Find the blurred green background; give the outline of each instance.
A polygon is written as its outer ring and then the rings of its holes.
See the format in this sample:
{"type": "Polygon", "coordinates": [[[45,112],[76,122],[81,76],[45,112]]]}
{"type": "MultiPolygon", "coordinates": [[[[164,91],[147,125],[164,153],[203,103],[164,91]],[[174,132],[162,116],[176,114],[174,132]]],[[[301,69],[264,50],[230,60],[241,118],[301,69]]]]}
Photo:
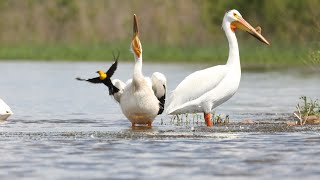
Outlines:
{"type": "Polygon", "coordinates": [[[131,61],[133,57],[129,50],[132,33],[132,17],[134,13],[139,17],[140,33],[145,62],[207,62],[222,63],[226,61],[228,54],[228,47],[226,38],[221,26],[222,21],[225,11],[236,8],[252,26],[261,26],[263,34],[272,46],[266,46],[245,32],[240,31],[236,32],[240,48],[241,64],[248,66],[259,66],[268,67],[301,65],[309,62],[314,63],[319,63],[320,31],[320,0],[245,0],[239,1],[221,0],[77,0],[0,0],[0,59],[57,60],[111,60],[111,50],[121,50],[121,60],[131,61]]]}

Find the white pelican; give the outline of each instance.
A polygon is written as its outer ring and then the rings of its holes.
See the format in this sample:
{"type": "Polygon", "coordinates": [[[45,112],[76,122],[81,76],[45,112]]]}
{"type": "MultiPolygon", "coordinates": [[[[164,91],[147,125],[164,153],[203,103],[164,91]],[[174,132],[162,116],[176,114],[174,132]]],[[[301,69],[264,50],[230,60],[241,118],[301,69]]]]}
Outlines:
{"type": "Polygon", "coordinates": [[[142,72],[142,47],[138,35],[139,35],[137,18],[134,14],[133,32],[133,36],[131,44],[131,50],[134,55],[135,62],[133,74],[133,78],[128,80],[126,84],[120,80],[116,79],[112,81],[115,86],[120,90],[116,93],[114,95],[115,100],[119,102],[123,113],[131,122],[133,127],[137,124],[148,124],[148,126],[151,126],[154,119],[157,115],[162,113],[164,109],[165,98],[166,92],[166,79],[164,75],[158,72],[153,73],[151,78],[145,77],[142,72]]]}
{"type": "Polygon", "coordinates": [[[210,112],[216,107],[230,99],[236,92],[240,82],[241,74],[241,70],[239,52],[237,40],[235,33],[236,28],[241,29],[249,33],[264,43],[269,45],[269,42],[247,22],[242,17],[240,13],[236,10],[230,10],[225,15],[223,19],[222,27],[227,37],[229,45],[229,56],[226,65],[219,65],[195,72],[186,77],[176,88],[171,95],[171,100],[167,109],[168,114],[196,113],[203,112],[206,123],[207,126],[211,127],[212,123],[210,119],[210,112]]]}
{"type": "Polygon", "coordinates": [[[8,105],[0,98],[0,120],[6,120],[9,116],[13,114],[13,113],[8,105]]]}

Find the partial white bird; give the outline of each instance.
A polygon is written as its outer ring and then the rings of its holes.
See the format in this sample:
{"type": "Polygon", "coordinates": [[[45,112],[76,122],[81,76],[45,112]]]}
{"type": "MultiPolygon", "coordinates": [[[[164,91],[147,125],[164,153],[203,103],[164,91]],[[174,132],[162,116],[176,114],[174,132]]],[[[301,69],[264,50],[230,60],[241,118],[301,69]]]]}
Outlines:
{"type": "Polygon", "coordinates": [[[235,33],[235,30],[239,28],[249,33],[259,40],[269,45],[269,42],[247,22],[242,17],[240,13],[236,10],[230,10],[225,15],[223,19],[222,27],[227,37],[229,44],[229,56],[226,65],[219,65],[195,72],[186,77],[176,88],[173,92],[170,98],[170,102],[166,112],[170,114],[197,113],[203,112],[206,123],[207,126],[211,127],[212,123],[210,119],[210,112],[216,107],[227,101],[235,94],[238,89],[241,77],[241,70],[239,52],[237,40],[235,33]]]}
{"type": "Polygon", "coordinates": [[[154,119],[157,115],[162,113],[164,109],[165,100],[166,92],[166,79],[164,75],[158,72],[152,74],[151,78],[145,77],[142,72],[142,48],[140,40],[138,36],[139,35],[137,18],[134,14],[133,32],[133,36],[131,44],[131,50],[134,54],[135,62],[133,74],[133,78],[128,80],[125,84],[120,79],[115,79],[111,82],[120,90],[116,93],[114,95],[115,100],[120,104],[123,114],[131,121],[133,127],[137,124],[148,124],[148,126],[151,126],[154,119]]]}
{"type": "Polygon", "coordinates": [[[13,114],[13,113],[10,107],[0,98],[0,120],[5,120],[10,116],[13,114]]]}

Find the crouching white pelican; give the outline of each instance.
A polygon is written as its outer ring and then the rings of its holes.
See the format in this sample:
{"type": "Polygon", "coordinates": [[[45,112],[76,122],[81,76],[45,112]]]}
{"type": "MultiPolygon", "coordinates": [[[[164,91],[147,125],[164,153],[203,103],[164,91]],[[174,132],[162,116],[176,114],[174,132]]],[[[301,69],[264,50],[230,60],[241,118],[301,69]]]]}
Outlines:
{"type": "Polygon", "coordinates": [[[111,82],[120,90],[114,94],[114,98],[118,101],[121,107],[123,113],[131,122],[133,127],[137,124],[148,124],[148,126],[151,126],[154,119],[157,115],[162,113],[164,109],[165,98],[166,92],[166,79],[164,75],[158,72],[153,73],[151,78],[145,77],[142,72],[142,47],[139,38],[138,24],[136,15],[134,15],[133,32],[133,36],[131,44],[131,51],[133,52],[135,61],[133,73],[133,78],[128,80],[126,84],[119,79],[115,79],[111,82]]]}
{"type": "Polygon", "coordinates": [[[207,126],[211,127],[212,123],[210,119],[210,112],[216,107],[230,99],[236,92],[239,86],[241,75],[241,70],[239,52],[237,39],[234,31],[238,28],[244,30],[259,40],[269,45],[269,42],[247,22],[242,17],[240,13],[236,10],[230,10],[225,15],[223,19],[222,27],[227,37],[229,45],[229,56],[226,65],[219,65],[195,72],[186,77],[176,88],[172,93],[171,100],[167,109],[167,114],[197,113],[203,112],[206,123],[207,126]]]}
{"type": "Polygon", "coordinates": [[[10,107],[0,98],[0,120],[5,120],[10,116],[13,114],[13,113],[10,107]]]}

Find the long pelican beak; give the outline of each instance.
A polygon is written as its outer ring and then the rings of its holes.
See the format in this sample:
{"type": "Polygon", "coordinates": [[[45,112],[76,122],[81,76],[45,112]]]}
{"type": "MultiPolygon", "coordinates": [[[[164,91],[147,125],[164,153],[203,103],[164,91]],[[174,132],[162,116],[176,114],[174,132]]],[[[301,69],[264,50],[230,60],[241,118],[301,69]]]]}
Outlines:
{"type": "Polygon", "coordinates": [[[237,28],[241,29],[247,32],[262,42],[268,45],[270,45],[270,43],[260,34],[262,33],[257,32],[257,30],[250,25],[247,21],[242,18],[242,17],[239,16],[237,17],[238,21],[233,21],[230,26],[233,31],[237,28]]]}
{"type": "Polygon", "coordinates": [[[138,21],[136,16],[134,13],[133,26],[133,31],[132,44],[131,42],[133,52],[137,55],[138,59],[141,55],[141,51],[142,51],[140,40],[138,36],[139,34],[138,25],[138,21]]]}
{"type": "Polygon", "coordinates": [[[133,36],[138,36],[139,31],[138,28],[138,23],[136,14],[134,14],[133,25],[133,36]]]}

